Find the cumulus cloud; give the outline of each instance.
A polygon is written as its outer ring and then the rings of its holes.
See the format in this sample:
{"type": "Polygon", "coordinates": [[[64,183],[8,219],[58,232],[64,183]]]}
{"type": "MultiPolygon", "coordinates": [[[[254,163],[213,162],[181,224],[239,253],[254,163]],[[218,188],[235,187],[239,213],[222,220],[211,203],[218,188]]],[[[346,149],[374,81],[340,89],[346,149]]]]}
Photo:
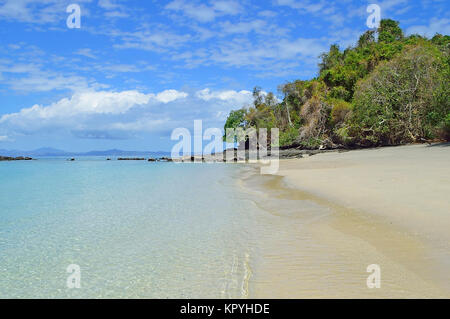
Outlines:
{"type": "Polygon", "coordinates": [[[134,106],[138,105],[147,104],[152,96],[133,91],[125,91],[120,93],[114,92],[90,92],[76,93],[70,98],[65,98],[48,106],[35,105],[30,108],[26,108],[17,113],[3,115],[0,119],[0,124],[9,121],[14,121],[17,119],[34,119],[67,118],[82,114],[119,114],[124,113],[134,106]]]}
{"type": "Polygon", "coordinates": [[[157,104],[165,104],[186,97],[186,93],[173,90],[164,91],[157,94],[146,94],[135,91],[129,91],[115,92],[103,91],[97,92],[91,91],[75,93],[71,98],[64,98],[47,106],[35,105],[29,108],[25,108],[16,113],[6,114],[0,118],[0,124],[7,124],[11,127],[23,127],[47,125],[52,125],[64,123],[72,123],[77,119],[81,118],[85,120],[87,116],[98,115],[118,115],[125,114],[133,108],[146,105],[157,104]]]}
{"type": "Polygon", "coordinates": [[[185,98],[189,95],[188,94],[184,92],[180,92],[176,90],[166,90],[162,92],[157,94],[155,97],[157,101],[164,103],[168,103],[179,99],[185,98]]]}
{"type": "Polygon", "coordinates": [[[6,114],[0,117],[0,129],[9,134],[38,134],[43,131],[55,133],[59,131],[64,131],[77,138],[90,139],[124,139],[129,138],[140,132],[167,132],[176,127],[187,127],[192,124],[194,119],[201,119],[213,127],[222,127],[224,121],[230,110],[239,108],[250,103],[252,99],[252,93],[248,91],[221,90],[215,91],[208,88],[190,93],[171,89],[156,93],[143,93],[135,90],[118,92],[106,91],[88,91],[75,93],[70,97],[61,99],[49,105],[35,105],[15,113],[6,114]]]}

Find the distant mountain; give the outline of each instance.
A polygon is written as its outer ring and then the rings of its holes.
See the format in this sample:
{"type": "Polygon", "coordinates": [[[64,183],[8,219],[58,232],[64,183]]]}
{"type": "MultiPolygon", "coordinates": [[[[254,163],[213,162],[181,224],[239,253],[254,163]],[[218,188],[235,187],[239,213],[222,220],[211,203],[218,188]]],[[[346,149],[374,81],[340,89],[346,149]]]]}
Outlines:
{"type": "Polygon", "coordinates": [[[41,148],[34,150],[30,151],[14,150],[8,150],[0,149],[0,155],[5,156],[17,157],[18,156],[40,157],[67,156],[131,156],[135,156],[139,155],[144,156],[169,156],[171,152],[153,151],[126,151],[118,149],[114,149],[101,151],[77,152],[69,152],[62,150],[51,148],[41,148]]]}
{"type": "Polygon", "coordinates": [[[171,154],[170,152],[164,152],[158,151],[160,152],[150,151],[126,151],[118,149],[110,149],[112,150],[98,151],[92,151],[84,153],[79,153],[74,155],[83,156],[136,156],[140,155],[155,156],[167,156],[171,154]]]}
{"type": "Polygon", "coordinates": [[[68,153],[62,150],[51,148],[40,148],[33,151],[30,151],[30,154],[34,156],[64,156],[68,153]]]}

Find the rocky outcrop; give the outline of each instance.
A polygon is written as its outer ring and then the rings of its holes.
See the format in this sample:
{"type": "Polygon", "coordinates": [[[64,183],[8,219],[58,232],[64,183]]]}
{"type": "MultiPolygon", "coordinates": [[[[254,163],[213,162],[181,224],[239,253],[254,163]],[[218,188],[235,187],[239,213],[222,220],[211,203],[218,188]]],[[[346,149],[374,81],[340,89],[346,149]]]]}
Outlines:
{"type": "Polygon", "coordinates": [[[143,158],[119,158],[116,160],[121,161],[144,161],[147,159],[143,158]]]}
{"type": "MultiPolygon", "coordinates": [[[[213,163],[226,162],[231,163],[235,162],[244,163],[251,163],[260,160],[273,160],[277,158],[282,159],[292,159],[312,156],[320,153],[333,152],[344,152],[349,150],[341,149],[312,149],[290,148],[280,149],[276,152],[267,151],[268,154],[261,157],[257,151],[252,151],[233,148],[227,150],[228,152],[223,152],[207,155],[186,156],[173,159],[168,157],[154,158],[149,158],[147,162],[169,162],[200,163],[213,163]],[[227,154],[229,158],[227,160],[227,154]]],[[[138,159],[118,159],[121,160],[140,160],[138,159]]]]}
{"type": "Polygon", "coordinates": [[[218,162],[224,162],[231,163],[235,162],[244,163],[246,162],[251,163],[260,160],[273,160],[277,158],[282,159],[292,159],[312,156],[320,153],[335,152],[345,152],[345,149],[321,149],[323,150],[315,149],[312,150],[296,148],[288,148],[284,149],[280,149],[276,152],[267,151],[267,155],[262,156],[256,151],[252,151],[240,149],[229,149],[228,152],[218,153],[210,155],[187,156],[180,159],[181,162],[198,162],[196,163],[205,162],[209,163],[218,162]]]}
{"type": "Polygon", "coordinates": [[[21,157],[23,156],[17,157],[10,157],[0,156],[0,161],[26,161],[33,160],[33,158],[29,157],[21,157]]]}
{"type": "Polygon", "coordinates": [[[148,161],[151,162],[171,162],[173,161],[172,158],[166,157],[163,157],[159,158],[149,158],[148,161]]]}

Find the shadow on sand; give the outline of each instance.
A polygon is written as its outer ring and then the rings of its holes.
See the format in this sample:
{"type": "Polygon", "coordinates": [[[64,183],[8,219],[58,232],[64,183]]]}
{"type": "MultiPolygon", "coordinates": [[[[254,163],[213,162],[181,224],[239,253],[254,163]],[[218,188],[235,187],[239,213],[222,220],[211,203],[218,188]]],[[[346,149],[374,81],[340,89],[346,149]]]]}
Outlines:
{"type": "Polygon", "coordinates": [[[450,146],[450,142],[444,142],[442,143],[438,143],[427,146],[429,147],[448,147],[450,146]]]}

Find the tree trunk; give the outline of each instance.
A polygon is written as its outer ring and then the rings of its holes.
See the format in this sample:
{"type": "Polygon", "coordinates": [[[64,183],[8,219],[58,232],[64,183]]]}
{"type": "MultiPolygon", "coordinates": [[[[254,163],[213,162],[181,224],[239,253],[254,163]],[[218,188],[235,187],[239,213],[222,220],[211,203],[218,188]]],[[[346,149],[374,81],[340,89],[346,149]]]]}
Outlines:
{"type": "Polygon", "coordinates": [[[288,99],[286,99],[286,108],[288,120],[289,126],[292,127],[292,124],[290,116],[289,106],[288,99]]]}

